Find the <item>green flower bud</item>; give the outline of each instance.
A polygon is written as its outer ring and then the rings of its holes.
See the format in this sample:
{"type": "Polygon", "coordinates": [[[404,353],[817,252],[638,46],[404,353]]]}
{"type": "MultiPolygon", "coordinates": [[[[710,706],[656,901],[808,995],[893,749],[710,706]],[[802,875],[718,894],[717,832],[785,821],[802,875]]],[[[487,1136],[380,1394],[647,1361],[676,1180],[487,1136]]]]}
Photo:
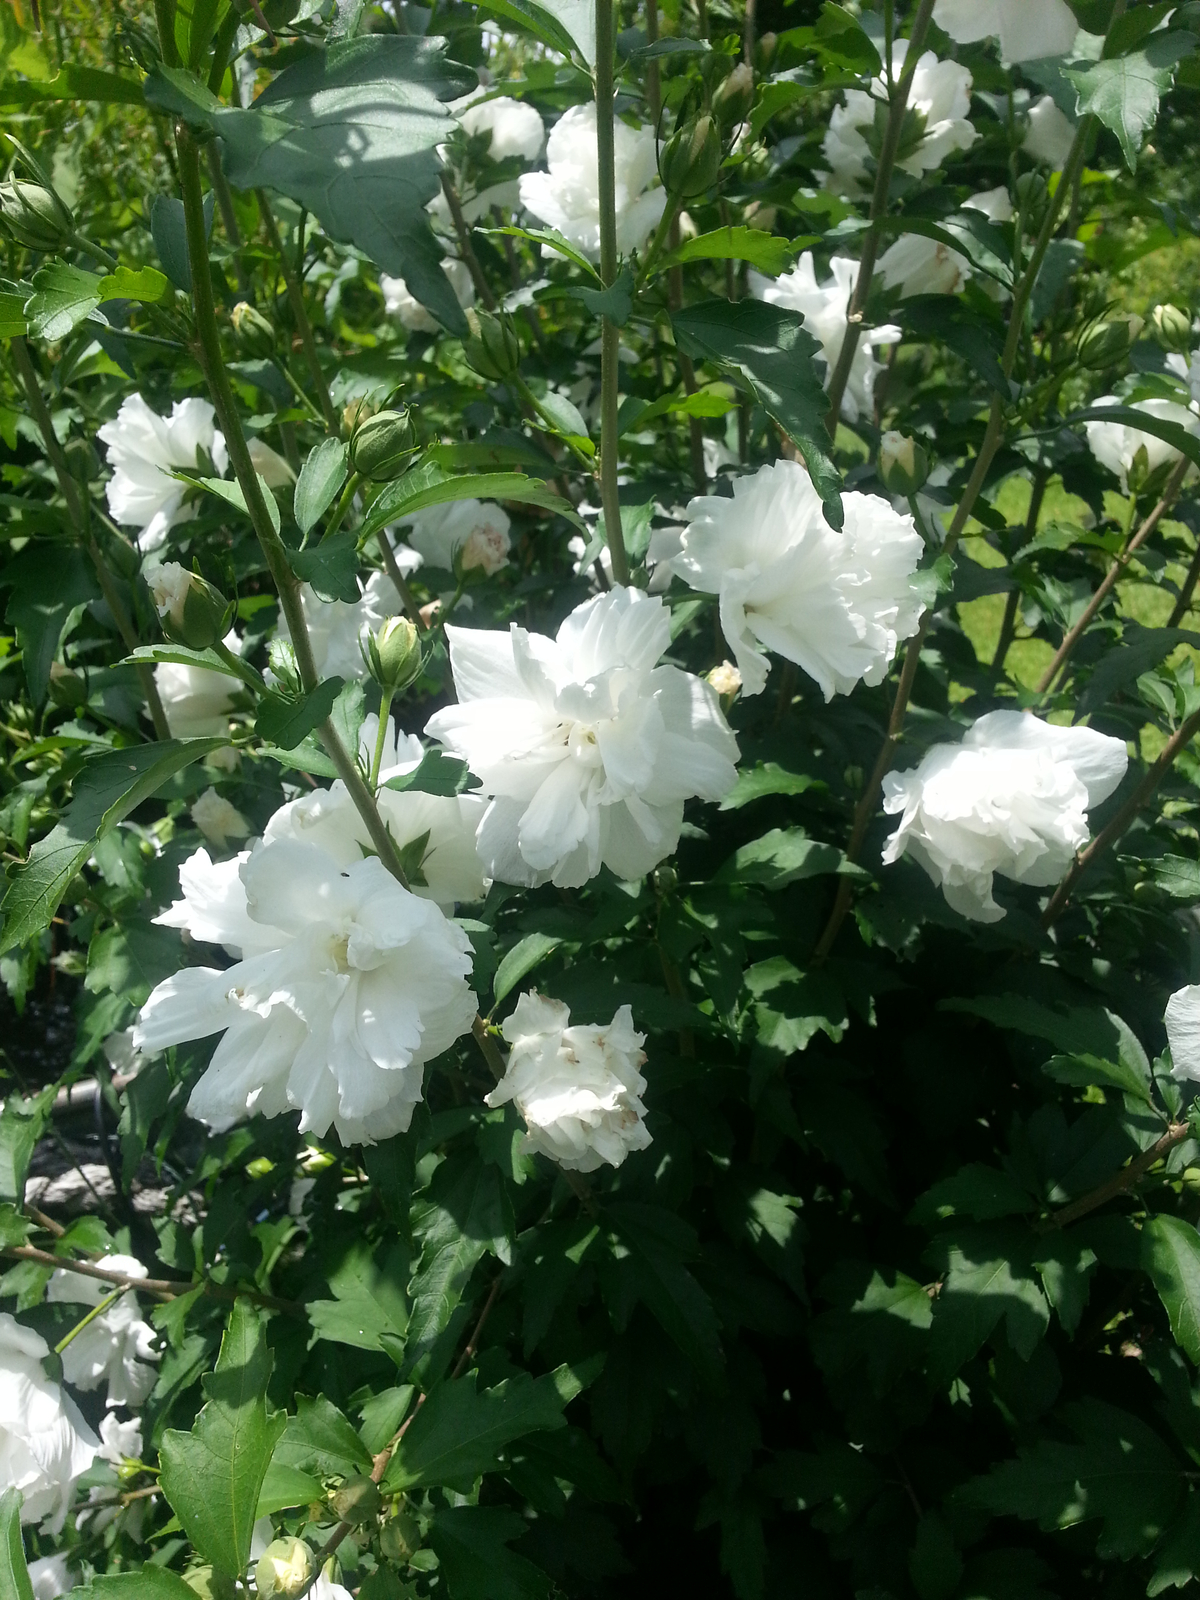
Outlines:
{"type": "Polygon", "coordinates": [[[722,129],[729,133],[744,122],[749,115],[754,99],[754,76],[752,70],[745,62],[740,62],[724,80],[712,96],[713,111],[722,129]]]}
{"type": "Polygon", "coordinates": [[[87,685],[83,677],[56,661],[51,663],[49,681],[49,694],[54,703],[65,709],[77,709],[87,703],[88,695],[87,685]]]}
{"type": "Polygon", "coordinates": [[[389,1519],[384,1525],[380,1539],[381,1551],[387,1560],[400,1564],[407,1564],[421,1545],[421,1531],[417,1520],[404,1512],[389,1519]]]}
{"type": "Polygon", "coordinates": [[[197,650],[208,649],[223,639],[232,622],[234,607],[212,584],[175,562],[168,562],[147,571],[147,582],[166,635],[178,643],[197,650]]]}
{"type": "Polygon", "coordinates": [[[275,331],[271,323],[249,303],[241,301],[234,306],[231,317],[234,333],[240,347],[247,355],[255,358],[268,359],[275,353],[276,345],[275,331]]]}
{"type": "Polygon", "coordinates": [[[64,455],[72,475],[81,484],[89,484],[100,472],[100,461],[97,453],[90,441],[80,438],[71,438],[64,447],[64,455]]]}
{"type": "Polygon", "coordinates": [[[519,342],[511,323],[506,318],[471,310],[467,314],[471,331],[464,345],[465,358],[473,370],[489,381],[502,381],[511,377],[518,371],[521,353],[519,342]]]}
{"type": "Polygon", "coordinates": [[[711,115],[703,114],[676,129],[663,151],[660,162],[660,175],[669,194],[675,198],[692,199],[706,192],[717,179],[723,158],[721,135],[717,121],[711,115]]]}
{"type": "Polygon", "coordinates": [[[1127,358],[1130,349],[1144,325],[1143,318],[1133,315],[1121,314],[1094,323],[1084,332],[1079,341],[1077,352],[1080,365],[1086,369],[1103,370],[1121,363],[1127,358]]]}
{"type": "Polygon", "coordinates": [[[307,1589],[314,1572],[313,1556],[309,1546],[300,1538],[287,1537],[272,1541],[256,1565],[255,1578],[259,1600],[271,1600],[275,1595],[285,1600],[294,1600],[307,1589]]]}
{"type": "Polygon", "coordinates": [[[375,1482],[368,1476],[360,1475],[346,1479],[340,1487],[331,1497],[330,1504],[339,1521],[353,1525],[365,1523],[377,1515],[383,1505],[382,1496],[375,1482]]]}
{"type": "Polygon", "coordinates": [[[45,253],[60,251],[71,240],[75,227],[73,215],[53,190],[41,184],[13,178],[0,184],[0,223],[17,244],[34,251],[45,253]]]}
{"type": "Polygon", "coordinates": [[[414,624],[405,617],[395,616],[386,619],[374,635],[366,640],[365,658],[372,677],[386,691],[393,694],[402,690],[414,681],[421,671],[421,656],[420,637],[414,624]]]}
{"type": "Polygon", "coordinates": [[[405,409],[380,411],[356,428],[350,444],[350,459],[353,469],[363,477],[377,481],[388,481],[398,476],[404,468],[415,447],[415,435],[409,411],[405,409]]]}
{"type": "Polygon", "coordinates": [[[928,478],[929,464],[927,453],[918,442],[898,432],[890,431],[883,435],[880,445],[878,468],[881,480],[891,494],[908,498],[916,494],[928,478]]]}
{"type": "Polygon", "coordinates": [[[1192,348],[1193,340],[1192,320],[1188,312],[1172,304],[1163,304],[1155,307],[1151,318],[1154,335],[1163,348],[1170,352],[1188,354],[1192,348]]]}

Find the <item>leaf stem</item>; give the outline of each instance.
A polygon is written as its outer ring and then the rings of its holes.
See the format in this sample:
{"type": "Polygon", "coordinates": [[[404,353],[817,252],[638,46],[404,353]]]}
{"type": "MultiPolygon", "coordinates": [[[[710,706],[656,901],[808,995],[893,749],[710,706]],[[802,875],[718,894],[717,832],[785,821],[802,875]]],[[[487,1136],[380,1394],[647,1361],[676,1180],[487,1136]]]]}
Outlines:
{"type": "MultiPolygon", "coordinates": [[[[601,253],[600,274],[604,289],[610,288],[617,278],[614,117],[614,0],[596,0],[596,58],[594,88],[597,117],[597,147],[601,253]]],[[[600,478],[601,498],[614,581],[622,586],[629,584],[629,565],[624,543],[618,485],[618,437],[619,329],[607,315],[602,317],[601,350],[601,413],[600,478]]]]}
{"type": "Polygon", "coordinates": [[[1170,1150],[1194,1133],[1192,1123],[1186,1122],[1171,1124],[1163,1135],[1148,1149],[1132,1160],[1115,1175],[1085,1195],[1052,1213],[1040,1230],[1045,1232],[1066,1227],[1110,1200],[1134,1187],[1148,1171],[1168,1154],[1170,1150]]]}
{"type": "Polygon", "coordinates": [[[83,1330],[128,1291],[118,1286],[93,1307],[89,1311],[54,1347],[54,1354],[60,1355],[83,1330]]]}

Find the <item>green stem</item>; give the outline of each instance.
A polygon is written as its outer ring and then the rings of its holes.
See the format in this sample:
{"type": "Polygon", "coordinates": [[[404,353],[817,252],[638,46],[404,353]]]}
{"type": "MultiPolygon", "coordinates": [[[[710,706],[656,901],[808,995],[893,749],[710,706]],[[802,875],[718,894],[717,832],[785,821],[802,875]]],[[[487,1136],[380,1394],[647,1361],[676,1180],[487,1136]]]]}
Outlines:
{"type": "Polygon", "coordinates": [[[390,579],[400,596],[408,617],[420,631],[426,631],[427,625],[421,615],[420,608],[397,562],[389,539],[385,529],[380,529],[377,539],[386,571],[390,579]]]}
{"type": "Polygon", "coordinates": [[[448,171],[444,168],[440,175],[441,184],[451,215],[463,260],[469,271],[476,293],[488,311],[495,312],[498,302],[484,274],[473,246],[459,196],[448,171]]]}
{"type": "Polygon", "coordinates": [[[243,660],[221,640],[212,647],[230,669],[230,673],[238,677],[257,693],[264,692],[265,686],[263,678],[251,665],[243,660]]]}
{"type": "Polygon", "coordinates": [[[239,292],[244,299],[250,292],[251,286],[241,259],[243,241],[237,220],[231,191],[224,173],[219,150],[215,141],[210,141],[206,147],[207,166],[228,242],[233,255],[234,266],[239,292]]]}
{"type": "Polygon", "coordinates": [[[69,242],[77,249],[92,256],[112,270],[116,270],[120,262],[113,256],[77,231],[71,235],[69,242]]]}
{"type": "Polygon", "coordinates": [[[124,1287],[119,1287],[106,1296],[83,1317],[59,1342],[54,1348],[54,1353],[60,1356],[73,1340],[91,1323],[128,1291],[124,1287]]]}
{"type": "Polygon", "coordinates": [[[361,480],[357,472],[352,471],[338,503],[322,536],[323,540],[331,538],[342,522],[358,490],[361,480]]]}
{"type": "Polygon", "coordinates": [[[257,188],[255,195],[271,247],[277,256],[284,279],[293,316],[313,382],[321,413],[330,432],[336,436],[339,432],[339,421],[320,362],[313,331],[304,302],[302,284],[293,268],[283,244],[265,191],[257,188]]]}
{"type": "MultiPolygon", "coordinates": [[[[605,288],[611,287],[617,277],[614,123],[614,0],[596,0],[596,60],[594,87],[597,116],[597,147],[600,218],[600,277],[605,288]]],[[[629,581],[629,565],[624,543],[618,488],[618,434],[619,330],[608,316],[602,317],[600,483],[607,541],[611,557],[614,582],[626,586],[629,581]]]]}
{"type": "Polygon", "coordinates": [[[639,290],[648,280],[652,269],[664,242],[669,235],[682,207],[682,199],[677,197],[669,201],[647,251],[636,283],[639,290]]]}
{"type": "Polygon", "coordinates": [[[154,0],[154,9],[160,48],[165,65],[173,68],[182,65],[175,36],[175,0],[154,0]]]}
{"type": "Polygon", "coordinates": [[[369,782],[372,790],[377,791],[379,783],[379,777],[389,724],[391,706],[395,691],[386,688],[382,690],[377,734],[373,756],[369,782]]]}
{"type": "Polygon", "coordinates": [[[586,469],[592,472],[594,465],[593,460],[569,439],[557,432],[558,425],[553,416],[544,406],[531,389],[518,371],[509,380],[524,400],[547,425],[554,437],[562,440],[586,469]]]}

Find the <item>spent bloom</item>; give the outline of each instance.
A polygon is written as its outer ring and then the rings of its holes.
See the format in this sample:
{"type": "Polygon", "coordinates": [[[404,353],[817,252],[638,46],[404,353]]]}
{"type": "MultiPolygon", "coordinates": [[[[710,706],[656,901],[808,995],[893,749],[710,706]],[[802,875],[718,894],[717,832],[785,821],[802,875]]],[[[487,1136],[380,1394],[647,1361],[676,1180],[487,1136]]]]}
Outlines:
{"type": "Polygon", "coordinates": [[[507,96],[499,96],[488,99],[473,99],[461,109],[452,105],[464,130],[470,137],[488,135],[487,154],[496,161],[520,157],[528,161],[537,161],[546,139],[542,117],[533,106],[507,96]]]}
{"type": "Polygon", "coordinates": [[[21,1522],[42,1522],[48,1532],[60,1531],[72,1498],[75,1480],[91,1466],[100,1443],[60,1385],[47,1377],[42,1365],[50,1349],[40,1334],[18,1323],[10,1314],[0,1312],[0,1486],[22,1491],[21,1522]]]}
{"type": "Polygon", "coordinates": [[[1006,914],[992,897],[995,872],[1018,882],[1043,887],[1057,883],[1089,836],[1087,813],[1114,792],[1126,771],[1128,756],[1124,742],[1083,726],[1059,727],[1020,711],[996,711],[979,718],[958,745],[942,744],[929,749],[916,768],[884,777],[884,811],[901,818],[882,855],[886,864],[910,853],[924,868],[954,910],[975,921],[995,922],[1006,914]]]}
{"type": "MultiPolygon", "coordinates": [[[[908,106],[924,118],[924,131],[915,148],[896,162],[899,169],[916,178],[937,168],[952,152],[969,149],[979,136],[969,119],[972,78],[968,69],[952,61],[940,61],[933,51],[926,51],[919,57],[910,88],[908,106]]],[[[845,94],[845,105],[833,109],[822,149],[835,185],[842,191],[855,193],[867,177],[867,162],[870,152],[865,131],[874,125],[877,105],[888,100],[888,85],[882,72],[873,82],[869,91],[850,89],[845,94]]],[[[892,73],[897,79],[903,72],[909,41],[899,38],[892,46],[892,73]]]]}
{"type": "Polygon", "coordinates": [[[478,569],[489,576],[507,564],[511,545],[509,516],[499,505],[474,499],[465,499],[432,506],[415,516],[405,536],[408,543],[429,566],[450,570],[458,556],[463,570],[478,569]]]}
{"type": "MultiPolygon", "coordinates": [[[[524,174],[520,180],[521,204],[541,221],[558,231],[592,261],[600,260],[600,213],[596,107],[590,103],[568,109],[552,129],[547,144],[548,171],[524,174]]],[[[652,127],[633,128],[618,119],[614,129],[617,247],[622,255],[640,249],[660,220],[667,204],[664,190],[649,187],[657,175],[656,139],[652,127]]]]}
{"type": "Polygon", "coordinates": [[[1028,127],[1022,146],[1023,150],[1036,161],[1046,164],[1054,170],[1062,170],[1070,153],[1076,133],[1076,125],[1063,113],[1050,94],[1039,97],[1030,107],[1028,114],[1028,127]]]}
{"type": "Polygon", "coordinates": [[[1015,63],[1064,54],[1070,50],[1078,32],[1078,20],[1065,0],[937,0],[933,12],[933,21],[958,43],[974,42],[990,36],[998,36],[1002,55],[1006,61],[1015,63]]]}
{"type": "MultiPolygon", "coordinates": [[[[793,271],[773,280],[752,272],[750,279],[752,291],[764,301],[800,312],[807,330],[819,341],[826,366],[825,382],[827,387],[842,347],[848,323],[849,302],[858,273],[858,262],[846,257],[834,256],[830,261],[831,279],[823,285],[817,282],[812,251],[805,251],[793,271]]],[[[865,330],[857,348],[841,409],[847,421],[854,422],[862,412],[871,412],[874,381],[881,368],[873,353],[874,348],[898,342],[902,331],[897,327],[890,325],[865,330]]]]}
{"type": "MultiPolygon", "coordinates": [[[[1123,423],[1094,420],[1085,424],[1088,446],[1098,463],[1112,471],[1120,480],[1122,492],[1127,492],[1135,460],[1143,450],[1142,475],[1147,476],[1165,463],[1177,463],[1181,453],[1158,436],[1123,423]]],[[[1200,415],[1183,405],[1160,397],[1132,402],[1132,408],[1153,417],[1178,424],[1194,435],[1200,435],[1200,415]]],[[[1093,402],[1096,408],[1126,404],[1111,394],[1093,402]]]]}
{"type": "Polygon", "coordinates": [[[652,1143],[644,1121],[643,1035],[634,1030],[630,1006],[620,1006],[608,1027],[571,1025],[568,1006],[532,991],[523,993],[501,1029],[511,1048],[505,1077],[485,1099],[490,1107],[514,1101],[527,1126],[524,1150],[542,1152],[564,1168],[587,1172],[606,1164],[620,1166],[628,1154],[652,1143]]]}
{"type": "Polygon", "coordinates": [[[171,475],[180,468],[195,472],[201,466],[200,451],[204,452],[221,475],[229,464],[224,438],[214,425],[214,407],[204,399],[190,398],[176,402],[168,419],[156,414],[139,393],[124,399],[115,419],[98,429],[98,438],[105,444],[113,475],[106,486],[107,505],[115,522],[138,528],[137,544],[144,553],[161,548],[171,527],[194,514],[184,502],[189,487],[171,475]]]}
{"type": "MultiPolygon", "coordinates": [[[[107,1385],[106,1406],[138,1406],[147,1398],[158,1376],[151,1363],[160,1359],[154,1329],[142,1319],[134,1290],[128,1290],[77,1333],[62,1353],[64,1379],[83,1392],[107,1385]]],[[[47,1302],[97,1307],[112,1292],[111,1285],[65,1268],[53,1272],[46,1290],[47,1302]]],[[[133,1280],[148,1277],[146,1268],[135,1258],[123,1255],[105,1255],[96,1265],[133,1280]]]]}
{"type": "MultiPolygon", "coordinates": [[[[301,586],[301,601],[317,671],[321,677],[340,676],[348,681],[363,678],[367,672],[363,651],[368,635],[373,634],[386,619],[403,611],[402,599],[387,573],[378,569],[368,579],[357,602],[329,601],[321,599],[307,583],[301,586]]],[[[395,551],[398,568],[405,577],[420,565],[420,558],[412,551],[401,548],[395,551]]],[[[284,640],[291,637],[285,620],[281,615],[279,634],[284,640]]]]}
{"type": "Polygon", "coordinates": [[[734,652],[746,696],[762,692],[770,666],[764,650],[772,650],[799,665],[819,685],[826,699],[851,691],[860,679],[872,685],[881,682],[901,641],[917,631],[923,607],[910,582],[924,549],[913,520],[880,497],[854,492],[844,495],[845,525],[840,533],[830,528],[808,474],[799,463],[782,460],[733,481],[733,497],[697,497],[687,507],[688,526],[677,570],[694,589],[719,595],[722,630],[734,652]]]}
{"type": "Polygon", "coordinates": [[[180,867],[181,898],[156,920],[204,942],[221,944],[238,959],[227,969],[187,967],[156,986],[142,1010],[133,1036],[136,1049],[153,1052],[190,1040],[223,1035],[188,1104],[191,1114],[222,1132],[256,1111],[268,1117],[299,1109],[301,1132],[325,1133],[332,1124],[345,1144],[373,1142],[407,1129],[422,1093],[423,1067],[471,1026],[476,1004],[466,982],[472,962],[467,935],[430,902],[403,888],[376,856],[363,857],[357,845],[334,852],[283,831],[226,862],[214,864],[202,848],[180,867]]]}
{"type": "MultiPolygon", "coordinates": [[[[404,279],[381,274],[378,282],[384,298],[386,312],[398,319],[402,326],[411,331],[435,333],[441,330],[441,325],[431,312],[411,294],[404,279]]],[[[468,268],[464,262],[454,257],[446,257],[441,261],[441,266],[460,305],[465,309],[475,303],[475,287],[468,268]]]]}
{"type": "Polygon", "coordinates": [[[501,881],[529,885],[551,880],[560,887],[580,886],[606,865],[621,879],[640,878],[675,848],[681,831],[685,798],[721,799],[736,780],[737,746],[711,687],[676,667],[657,664],[670,642],[670,614],[659,598],[620,585],[574,609],[553,640],[513,624],[508,633],[446,627],[459,703],[436,713],[425,730],[469,763],[491,799],[476,839],[487,874],[501,881]]]}

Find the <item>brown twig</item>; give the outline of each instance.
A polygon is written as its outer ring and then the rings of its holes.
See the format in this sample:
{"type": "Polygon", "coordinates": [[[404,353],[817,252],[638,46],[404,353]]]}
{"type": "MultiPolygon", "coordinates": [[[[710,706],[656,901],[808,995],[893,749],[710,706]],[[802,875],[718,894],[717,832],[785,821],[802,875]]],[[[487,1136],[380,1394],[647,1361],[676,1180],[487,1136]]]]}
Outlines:
{"type": "Polygon", "coordinates": [[[1190,1122],[1171,1123],[1166,1132],[1149,1148],[1105,1182],[1070,1204],[1052,1213],[1042,1226],[1041,1232],[1064,1228],[1105,1203],[1135,1186],[1147,1172],[1173,1148],[1195,1132],[1190,1122]]]}
{"type": "Polygon", "coordinates": [[[198,1284],[179,1280],[136,1278],[86,1262],[58,1256],[28,1245],[0,1248],[0,1257],[31,1261],[41,1265],[72,1272],[118,1287],[145,1292],[159,1299],[170,1300],[192,1292],[199,1288],[215,1298],[232,1301],[240,1297],[250,1299],[265,1308],[292,1314],[301,1314],[305,1311],[302,1305],[243,1288],[234,1288],[205,1281],[198,1284]]]}

